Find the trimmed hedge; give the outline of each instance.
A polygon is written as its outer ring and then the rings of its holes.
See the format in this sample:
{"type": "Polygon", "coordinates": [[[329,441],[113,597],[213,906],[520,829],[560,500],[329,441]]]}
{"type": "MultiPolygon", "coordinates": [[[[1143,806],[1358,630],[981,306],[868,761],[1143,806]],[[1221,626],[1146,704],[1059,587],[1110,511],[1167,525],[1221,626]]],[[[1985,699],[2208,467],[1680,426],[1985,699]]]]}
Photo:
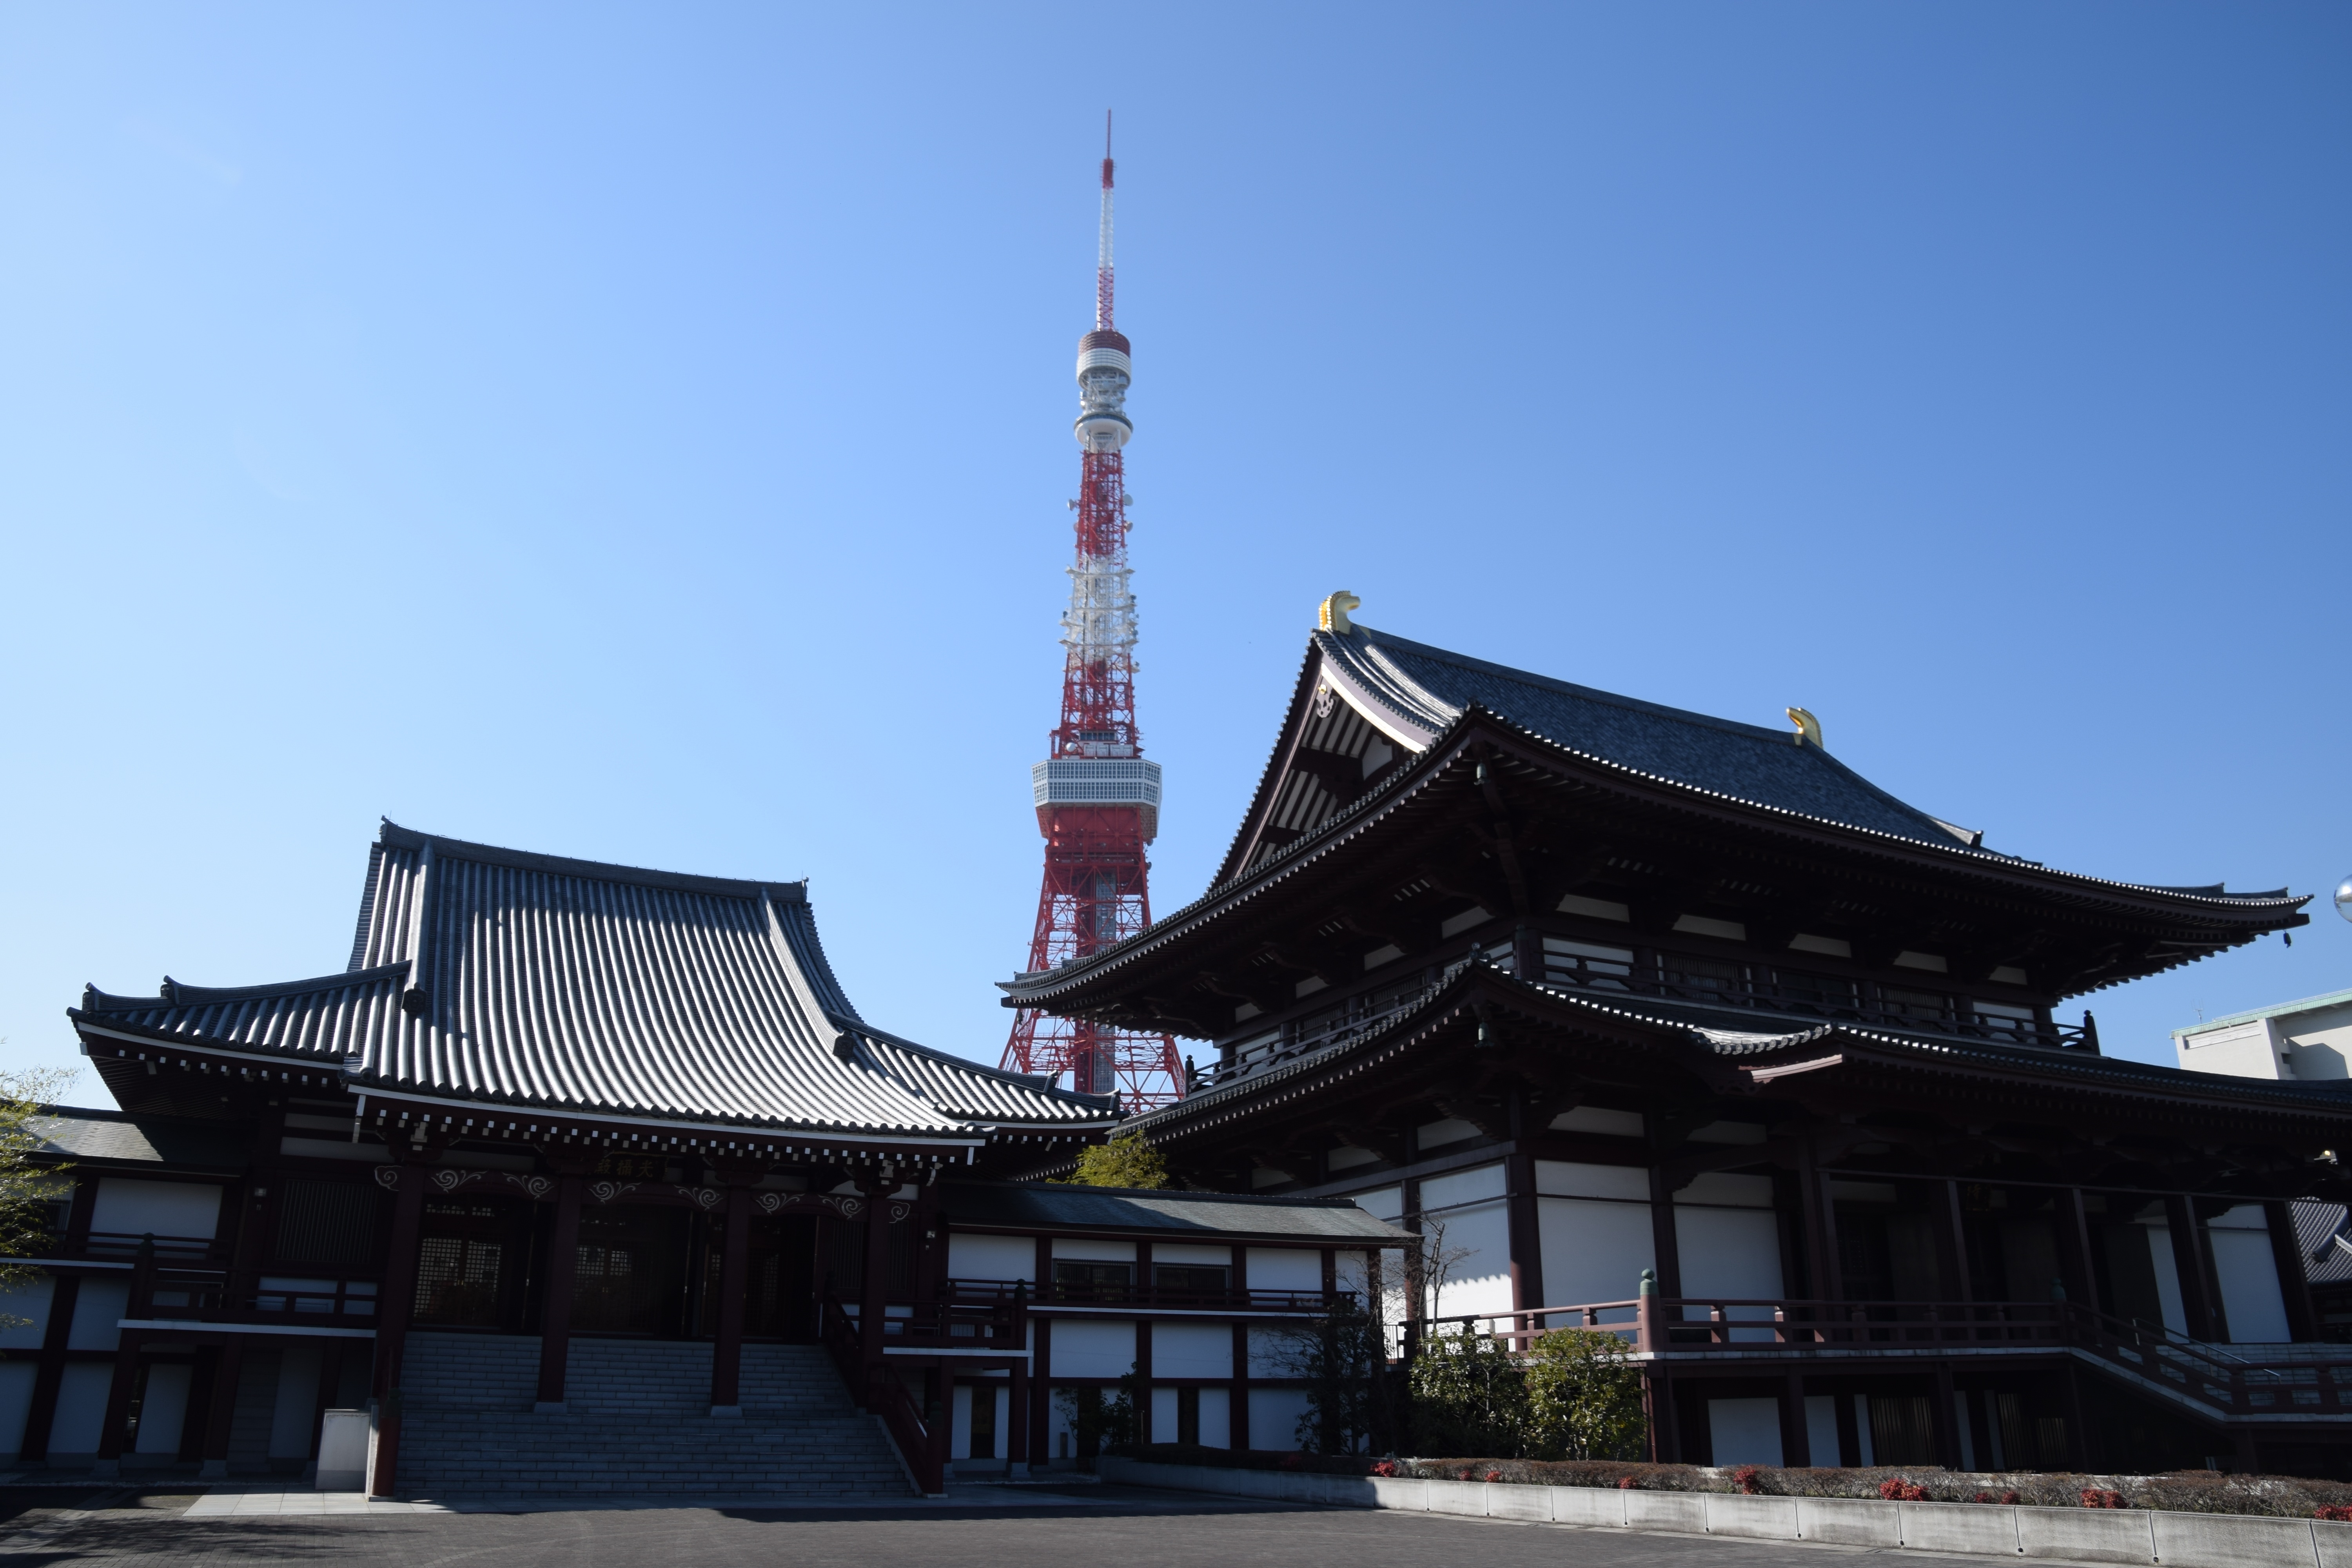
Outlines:
{"type": "Polygon", "coordinates": [[[2012,1502],[2030,1506],[2128,1508],[2204,1513],[2312,1518],[2322,1510],[2352,1508],[2352,1484],[2281,1477],[2231,1475],[2201,1470],[2140,1476],[2032,1472],[1954,1472],[1930,1467],[1814,1468],[1706,1467],[1611,1461],[1541,1461],[1463,1458],[1396,1458],[1203,1447],[1195,1445],[1155,1444],[1118,1450],[1139,1460],[1156,1463],[1365,1477],[1388,1465],[1401,1478],[1601,1488],[1631,1487],[1651,1490],[1875,1499],[1894,1495],[1946,1502],[2012,1502]]]}

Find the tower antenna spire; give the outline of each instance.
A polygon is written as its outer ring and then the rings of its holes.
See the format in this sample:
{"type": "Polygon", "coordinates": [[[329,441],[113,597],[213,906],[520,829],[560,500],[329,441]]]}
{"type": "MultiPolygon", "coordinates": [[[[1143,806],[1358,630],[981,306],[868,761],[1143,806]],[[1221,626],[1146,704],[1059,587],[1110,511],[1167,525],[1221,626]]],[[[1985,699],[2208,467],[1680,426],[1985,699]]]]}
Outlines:
{"type": "MultiPolygon", "coordinates": [[[[1066,663],[1059,724],[1050,733],[1048,758],[1033,766],[1034,804],[1047,850],[1027,970],[1036,972],[1084,958],[1142,931],[1150,923],[1146,846],[1156,837],[1160,794],[1160,765],[1143,758],[1135,713],[1134,680],[1137,621],[1127,552],[1129,496],[1124,488],[1123,449],[1133,431],[1123,404],[1131,378],[1130,342],[1113,324],[1111,120],[1106,115],[1095,326],[1080,339],[1076,367],[1082,405],[1073,430],[1083,452],[1070,604],[1062,622],[1066,663]]],[[[1138,1111],[1170,1102],[1182,1093],[1183,1072],[1173,1037],[1022,1009],[1016,1015],[1002,1062],[1009,1070],[1071,1077],[1071,1087],[1087,1093],[1118,1093],[1126,1109],[1138,1111]]]]}
{"type": "Polygon", "coordinates": [[[1105,154],[1102,162],[1096,319],[1096,329],[1108,331],[1114,329],[1113,208],[1114,164],[1111,153],[1111,112],[1107,110],[1105,154]]]}

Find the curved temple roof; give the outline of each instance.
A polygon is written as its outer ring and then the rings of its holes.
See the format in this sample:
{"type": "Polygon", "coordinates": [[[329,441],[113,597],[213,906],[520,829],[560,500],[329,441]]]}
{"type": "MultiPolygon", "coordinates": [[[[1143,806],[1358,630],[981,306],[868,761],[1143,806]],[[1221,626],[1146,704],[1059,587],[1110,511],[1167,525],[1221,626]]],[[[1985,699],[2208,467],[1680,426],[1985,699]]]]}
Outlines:
{"type": "Polygon", "coordinates": [[[1117,1120],[1113,1098],[1076,1094],[931,1050],[867,1026],[850,1005],[824,957],[803,883],[762,883],[677,875],[504,850],[415,833],[387,822],[373,849],[349,970],[341,975],[226,991],[166,983],[157,997],[118,997],[90,990],[73,1018],[87,1028],[340,1066],[348,1087],[576,1114],[614,1114],[782,1131],[969,1138],[1007,1125],[1072,1131],[1117,1120]]]}

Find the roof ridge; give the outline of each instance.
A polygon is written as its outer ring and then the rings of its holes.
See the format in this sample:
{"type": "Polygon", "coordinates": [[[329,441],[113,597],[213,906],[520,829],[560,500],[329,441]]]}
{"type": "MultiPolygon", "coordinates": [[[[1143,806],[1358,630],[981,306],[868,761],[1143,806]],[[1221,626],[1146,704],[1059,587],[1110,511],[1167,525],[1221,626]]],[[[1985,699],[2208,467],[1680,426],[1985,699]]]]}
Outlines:
{"type": "Polygon", "coordinates": [[[805,902],[808,879],[783,881],[720,878],[548,855],[449,838],[401,826],[386,817],[382,820],[378,842],[381,847],[430,847],[436,856],[559,875],[756,900],[763,890],[780,902],[805,902]]]}
{"type": "Polygon", "coordinates": [[[205,987],[176,982],[166,975],[163,989],[152,997],[104,993],[86,984],[82,1011],[93,1013],[207,1005],[228,1002],[348,989],[404,975],[411,966],[406,959],[364,970],[349,970],[308,979],[233,987],[205,987]]]}

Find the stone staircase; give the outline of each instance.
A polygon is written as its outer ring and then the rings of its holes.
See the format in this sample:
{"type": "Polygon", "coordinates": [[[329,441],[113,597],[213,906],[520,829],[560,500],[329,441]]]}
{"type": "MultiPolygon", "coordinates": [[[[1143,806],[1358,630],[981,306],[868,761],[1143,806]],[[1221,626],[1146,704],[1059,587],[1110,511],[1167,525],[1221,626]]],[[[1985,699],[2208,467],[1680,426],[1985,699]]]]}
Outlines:
{"type": "Polygon", "coordinates": [[[513,1494],[679,1495],[824,1499],[909,1495],[910,1477],[876,1418],[855,1409],[822,1346],[745,1345],[741,1373],[742,1418],[713,1418],[708,1415],[711,1348],[707,1343],[575,1339],[571,1342],[565,1415],[533,1414],[540,1342],[536,1337],[411,1332],[404,1359],[399,1486],[408,1495],[513,1494]]]}

